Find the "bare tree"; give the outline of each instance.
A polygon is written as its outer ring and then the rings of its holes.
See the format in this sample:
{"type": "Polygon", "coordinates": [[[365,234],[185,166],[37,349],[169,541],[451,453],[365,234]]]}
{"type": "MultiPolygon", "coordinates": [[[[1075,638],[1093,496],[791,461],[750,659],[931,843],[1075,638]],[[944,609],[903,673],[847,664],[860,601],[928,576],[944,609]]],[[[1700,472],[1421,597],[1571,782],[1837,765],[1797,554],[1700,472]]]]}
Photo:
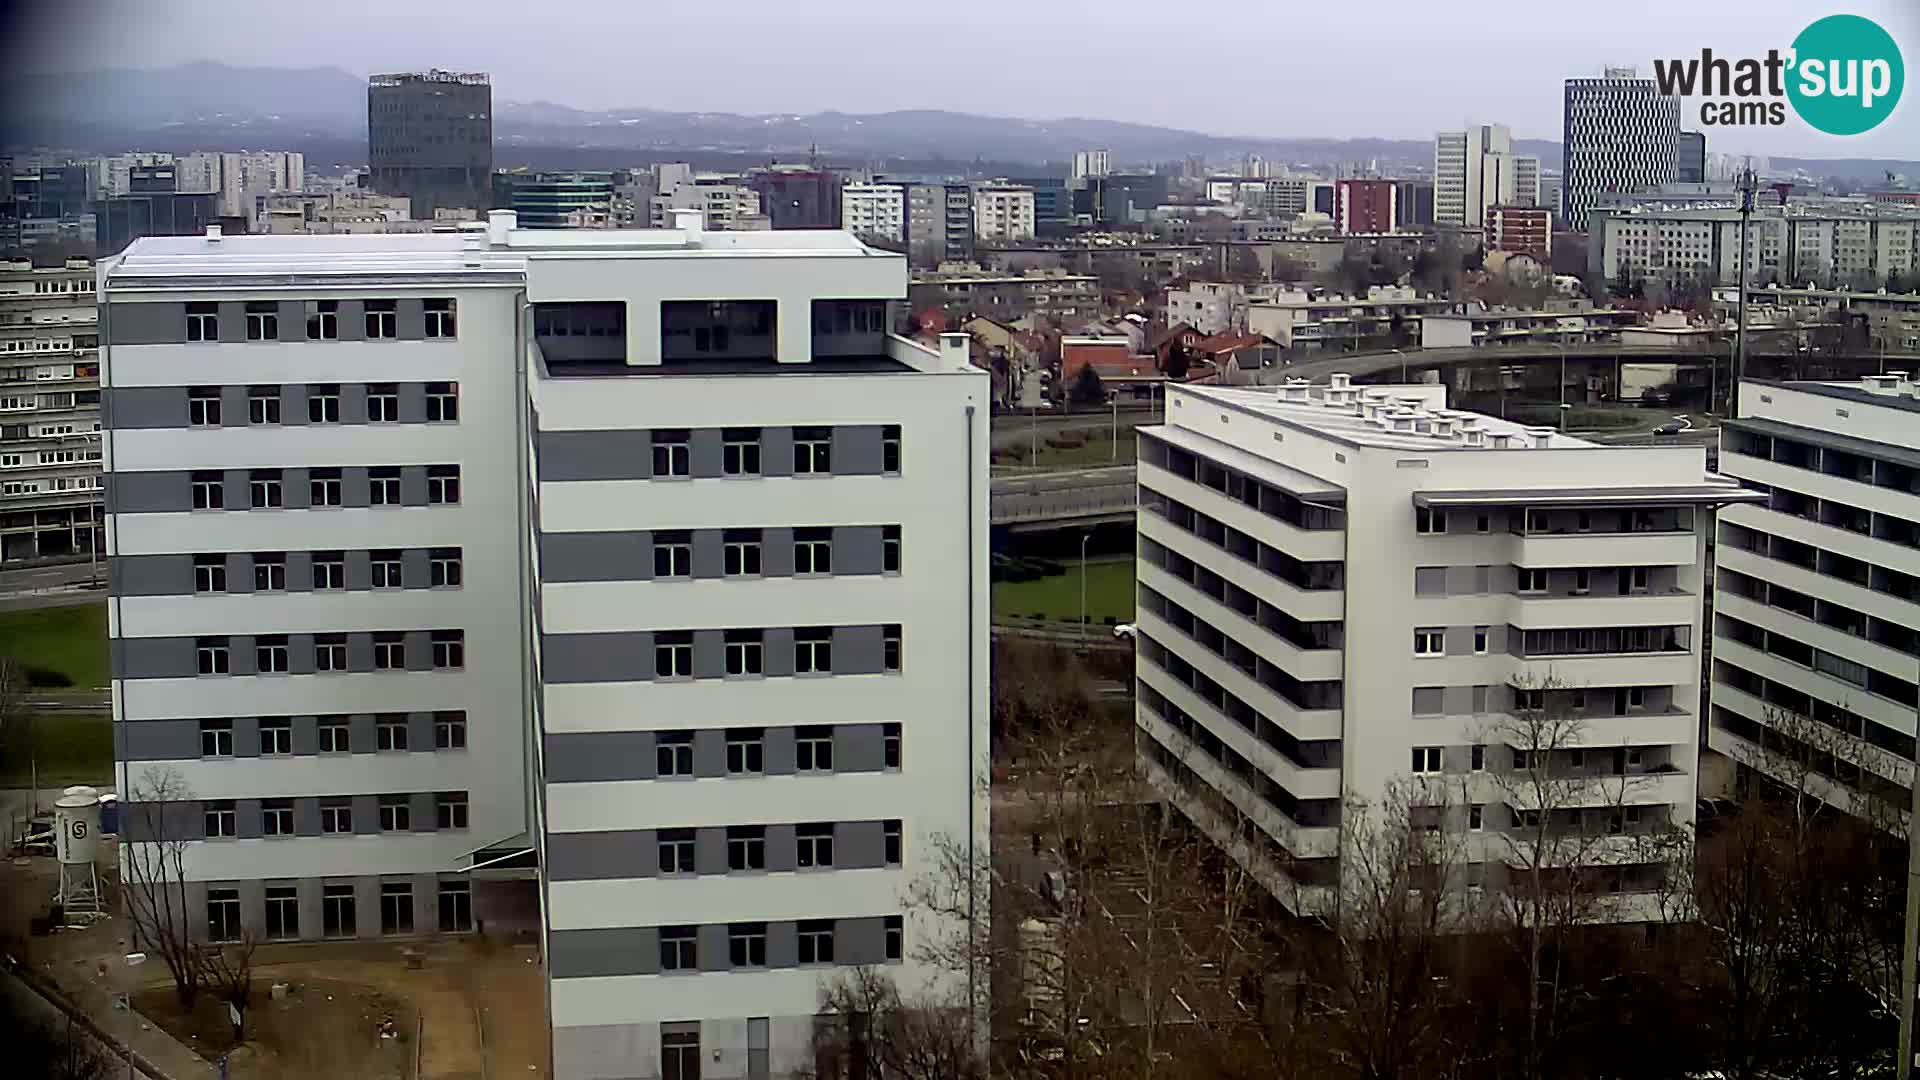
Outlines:
{"type": "Polygon", "coordinates": [[[258,936],[251,930],[243,932],[239,942],[222,945],[207,945],[199,951],[203,986],[233,1008],[234,1012],[240,1019],[234,1034],[237,1042],[244,1037],[245,1024],[252,1004],[252,959],[259,942],[258,936]]]}
{"type": "Polygon", "coordinates": [[[906,1001],[889,975],[867,966],[835,976],[822,990],[819,1015],[828,1020],[815,1026],[813,1076],[858,1079],[885,1077],[889,1080],[972,1080],[985,1075],[984,1063],[979,1058],[971,1025],[964,1013],[942,1005],[906,1001]]]}
{"type": "Polygon", "coordinates": [[[127,833],[119,847],[125,909],[142,946],[158,954],[172,978],[180,1008],[190,1010],[206,981],[205,963],[194,932],[197,917],[189,908],[183,862],[188,840],[181,813],[189,809],[193,794],[178,769],[168,766],[148,766],[132,786],[127,833]]]}

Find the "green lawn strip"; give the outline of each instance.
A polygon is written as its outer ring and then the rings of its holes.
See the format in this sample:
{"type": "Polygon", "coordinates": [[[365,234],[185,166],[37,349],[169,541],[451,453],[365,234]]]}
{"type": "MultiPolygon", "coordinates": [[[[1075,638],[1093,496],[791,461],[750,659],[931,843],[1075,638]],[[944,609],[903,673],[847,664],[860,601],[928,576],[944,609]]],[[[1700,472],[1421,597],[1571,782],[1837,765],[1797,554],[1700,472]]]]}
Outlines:
{"type": "MultiPolygon", "coordinates": [[[[1066,568],[1064,573],[1028,582],[997,582],[992,587],[993,616],[1000,619],[1028,619],[1037,614],[1069,623],[1078,618],[1081,601],[1081,580],[1078,560],[1062,560],[1066,568]]],[[[1089,618],[1093,623],[1103,623],[1109,615],[1119,622],[1132,622],[1135,595],[1134,560],[1128,559],[1091,561],[1087,564],[1086,601],[1089,618]]]]}
{"type": "Polygon", "coordinates": [[[47,668],[68,674],[76,688],[89,689],[104,686],[108,683],[107,614],[104,602],[0,612],[0,656],[8,656],[25,666],[47,668]]]}
{"type": "Polygon", "coordinates": [[[33,764],[37,764],[37,784],[44,789],[80,783],[112,784],[113,766],[111,715],[105,711],[96,713],[41,713],[32,718],[10,722],[4,745],[0,745],[0,786],[25,786],[34,775],[33,764]]]}

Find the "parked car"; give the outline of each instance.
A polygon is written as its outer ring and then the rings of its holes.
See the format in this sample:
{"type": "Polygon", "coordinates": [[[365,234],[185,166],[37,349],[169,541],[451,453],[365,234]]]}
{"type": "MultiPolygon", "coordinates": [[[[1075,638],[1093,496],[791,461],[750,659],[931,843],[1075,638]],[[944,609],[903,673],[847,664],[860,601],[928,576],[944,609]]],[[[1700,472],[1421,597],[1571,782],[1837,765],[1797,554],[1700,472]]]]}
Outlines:
{"type": "Polygon", "coordinates": [[[1677,434],[1686,429],[1684,425],[1677,421],[1670,421],[1659,425],[1653,429],[1653,434],[1660,436],[1669,436],[1677,434]]]}

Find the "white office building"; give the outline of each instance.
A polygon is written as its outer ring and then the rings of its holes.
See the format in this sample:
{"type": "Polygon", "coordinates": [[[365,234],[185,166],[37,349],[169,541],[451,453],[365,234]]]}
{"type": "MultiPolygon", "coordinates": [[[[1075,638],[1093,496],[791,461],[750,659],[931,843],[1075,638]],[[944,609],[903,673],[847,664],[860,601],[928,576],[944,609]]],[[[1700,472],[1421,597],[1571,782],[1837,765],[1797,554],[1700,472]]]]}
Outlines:
{"type": "Polygon", "coordinates": [[[131,852],[161,833],[184,838],[188,901],[211,939],[381,938],[472,929],[537,931],[544,953],[556,1078],[782,1076],[808,1064],[822,983],[851,964],[881,966],[909,992],[952,989],[951,974],[915,962],[916,944],[959,928],[906,906],[907,883],[934,869],[942,837],[983,858],[987,824],[987,375],[969,364],[964,335],[929,350],[890,333],[890,305],[906,294],[906,263],[837,232],[714,234],[690,211],[673,231],[523,231],[498,210],[482,234],[145,238],[102,267],[115,725],[131,852]],[[181,785],[161,806],[142,797],[161,769],[181,785]]]}
{"type": "Polygon", "coordinates": [[[1078,150],[1074,155],[1072,176],[1076,181],[1091,177],[1103,177],[1111,174],[1110,151],[1106,149],[1078,150]]]}
{"type": "Polygon", "coordinates": [[[101,514],[101,456],[99,371],[94,272],[91,262],[77,257],[58,267],[36,267],[26,258],[0,264],[0,563],[85,559],[97,553],[93,535],[101,514]]]}
{"type": "MultiPolygon", "coordinates": [[[[1906,275],[1920,264],[1920,213],[1908,207],[1819,206],[1764,207],[1749,217],[1745,280],[1755,284],[1776,283],[1869,291],[1883,287],[1890,275],[1906,275]]],[[[1732,206],[1643,203],[1617,208],[1591,207],[1588,217],[1590,270],[1605,276],[1673,280],[1684,278],[1730,284],[1740,281],[1740,212],[1732,206]]]]}
{"type": "Polygon", "coordinates": [[[988,244],[1017,242],[1034,238],[1036,225],[1035,194],[1032,188],[1001,184],[984,184],[975,187],[973,193],[973,231],[975,241],[988,244]]]}
{"type": "Polygon", "coordinates": [[[1344,798],[1379,801],[1397,781],[1451,798],[1442,828],[1468,831],[1469,877],[1494,890],[1532,823],[1515,779],[1530,770],[1592,783],[1570,789],[1549,828],[1623,835],[1590,857],[1617,863],[1607,875],[1612,918],[1649,918],[1663,867],[1634,860],[1633,838],[1692,818],[1698,733],[1703,558],[1713,506],[1749,495],[1708,475],[1701,446],[1613,447],[1446,408],[1443,386],[1356,387],[1337,375],[1328,387],[1171,388],[1165,424],[1140,429],[1138,716],[1140,761],[1157,788],[1295,911],[1325,911],[1336,897],[1344,798]],[[1558,746],[1516,746],[1517,714],[1554,715],[1558,746]]]}
{"type": "Polygon", "coordinates": [[[1743,381],[1737,418],[1723,422],[1719,469],[1757,492],[1764,502],[1724,510],[1717,537],[1710,749],[1752,770],[1775,771],[1803,756],[1816,761],[1815,793],[1846,809],[1866,794],[1899,811],[1908,806],[1907,771],[1914,755],[1916,664],[1920,659],[1920,386],[1898,372],[1844,383],[1743,381]]]}
{"type": "Polygon", "coordinates": [[[850,183],[841,187],[842,228],[860,237],[873,237],[901,244],[906,243],[906,185],[879,183],[858,184],[850,183]]]}
{"type": "Polygon", "coordinates": [[[1505,205],[1534,206],[1539,202],[1539,159],[1514,153],[1510,129],[1504,125],[1494,124],[1438,133],[1435,140],[1435,223],[1468,227],[1483,226],[1487,207],[1505,205]]]}
{"type": "Polygon", "coordinates": [[[1653,79],[1637,78],[1633,68],[1609,68],[1603,77],[1566,79],[1564,88],[1561,218],[1569,229],[1586,230],[1589,209],[1603,194],[1636,191],[1674,182],[1677,178],[1680,98],[1661,94],[1653,79]]]}

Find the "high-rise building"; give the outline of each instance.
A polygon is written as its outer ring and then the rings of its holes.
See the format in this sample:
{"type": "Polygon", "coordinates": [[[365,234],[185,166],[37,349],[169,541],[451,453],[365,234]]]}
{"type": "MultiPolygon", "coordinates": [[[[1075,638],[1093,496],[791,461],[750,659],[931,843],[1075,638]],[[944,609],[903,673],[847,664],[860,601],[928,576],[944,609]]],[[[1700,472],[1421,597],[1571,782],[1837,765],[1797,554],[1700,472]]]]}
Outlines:
{"type": "Polygon", "coordinates": [[[1397,186],[1394,181],[1374,179],[1341,179],[1336,182],[1336,229],[1346,234],[1389,233],[1395,231],[1397,186]]]}
{"type": "Polygon", "coordinates": [[[299,940],[538,930],[557,1078],[693,1076],[721,1061],[743,1078],[810,1068],[822,981],[854,964],[882,967],[909,991],[956,989],[951,973],[920,963],[918,944],[966,928],[901,899],[952,848],[983,858],[987,831],[988,374],[971,366],[963,334],[929,348],[890,334],[890,307],[906,293],[906,263],[835,232],[780,237],[706,233],[695,210],[665,232],[524,231],[496,210],[483,234],[145,239],[103,267],[103,363],[110,373],[114,698],[125,859],[145,857],[161,837],[185,841],[178,870],[198,935],[299,940]]]}
{"type": "Polygon", "coordinates": [[[1569,229],[1586,230],[1588,211],[1600,194],[1632,191],[1672,182],[1677,176],[1680,98],[1662,95],[1653,80],[1637,78],[1632,68],[1612,68],[1602,78],[1576,78],[1565,80],[1561,217],[1569,229]]]}
{"type": "Polygon", "coordinates": [[[509,205],[516,213],[519,227],[533,229],[588,228],[613,228],[613,178],[610,172],[546,172],[525,174],[504,174],[511,189],[509,205]]]}
{"type": "Polygon", "coordinates": [[[1435,140],[1434,221],[1440,224],[1474,228],[1484,224],[1486,207],[1496,205],[1533,205],[1538,202],[1539,172],[1538,159],[1514,153],[1510,130],[1504,125],[1493,124],[1440,133],[1435,140]]]}
{"type": "Polygon", "coordinates": [[[1540,205],[1540,164],[1537,157],[1526,155],[1515,155],[1513,159],[1514,171],[1514,189],[1512,205],[1524,207],[1532,207],[1540,205]]]}
{"type": "Polygon", "coordinates": [[[1484,230],[1486,250],[1530,255],[1546,267],[1550,261],[1552,235],[1551,212],[1542,207],[1495,206],[1487,209],[1484,230]]]}
{"type": "Polygon", "coordinates": [[[1704,183],[1708,180],[1706,140],[1703,132],[1682,130],[1678,134],[1675,181],[1683,183],[1704,183]]]}
{"type": "MultiPolygon", "coordinates": [[[[1140,428],[1137,653],[1139,758],[1153,786],[1295,911],[1328,911],[1343,877],[1341,831],[1353,797],[1380,806],[1397,787],[1432,827],[1461,833],[1468,880],[1496,892],[1527,861],[1540,839],[1580,833],[1644,836],[1693,820],[1701,674],[1703,562],[1712,507],[1753,496],[1708,474],[1703,446],[1600,446],[1553,431],[1447,409],[1444,386],[1356,386],[1337,375],[1327,387],[1171,388],[1166,424],[1140,428]],[[1539,820],[1539,776],[1578,778],[1554,787],[1554,820],[1539,820]]],[[[1608,899],[1596,918],[1655,919],[1664,867],[1626,838],[1616,846],[1581,844],[1582,869],[1608,899]]]]}
{"type": "Polygon", "coordinates": [[[899,245],[907,241],[906,215],[907,185],[895,183],[871,183],[867,184],[845,184],[841,190],[841,219],[845,230],[857,236],[878,238],[899,245]]]}
{"type": "Polygon", "coordinates": [[[176,191],[216,194],[218,212],[223,216],[255,219],[260,201],[267,196],[302,192],[304,188],[304,155],[299,152],[196,152],[173,159],[176,191]]]}
{"type": "Polygon", "coordinates": [[[377,74],[369,78],[368,94],[370,175],[373,188],[380,194],[408,196],[415,218],[430,219],[439,208],[484,208],[490,203],[492,162],[492,98],[489,77],[484,73],[457,73],[435,70],[423,73],[377,74]]]}
{"type": "MultiPolygon", "coordinates": [[[[117,254],[135,239],[148,236],[181,236],[202,234],[208,227],[223,223],[218,211],[218,196],[210,193],[180,193],[167,189],[147,191],[138,189],[143,183],[141,167],[135,167],[133,178],[135,190],[124,196],[115,196],[97,203],[94,210],[96,252],[102,256],[117,254]]],[[[169,174],[164,181],[169,186],[173,181],[169,174]]],[[[163,181],[156,177],[152,182],[157,185],[163,181]]]]}
{"type": "Polygon", "coordinates": [[[905,225],[910,260],[914,266],[931,268],[945,262],[965,262],[973,257],[973,191],[965,183],[910,183],[905,186],[905,225]]]}
{"type": "Polygon", "coordinates": [[[0,563],[84,559],[100,555],[104,546],[93,542],[101,511],[100,381],[94,268],[86,259],[71,259],[59,267],[36,267],[26,258],[0,264],[0,563]]]}
{"type": "Polygon", "coordinates": [[[1395,227],[1404,231],[1410,231],[1431,226],[1435,221],[1435,187],[1433,181],[1397,180],[1395,184],[1395,227]]]}
{"type": "Polygon", "coordinates": [[[760,196],[762,213],[767,216],[770,227],[777,230],[804,229],[841,229],[841,175],[833,171],[806,166],[777,166],[750,171],[745,178],[746,185],[760,196]]]}
{"type": "Polygon", "coordinates": [[[973,234],[977,241],[990,244],[1018,242],[1032,239],[1035,234],[1035,203],[1033,189],[1005,184],[991,183],[978,185],[973,190],[973,234]]]}
{"type": "Polygon", "coordinates": [[[1814,795],[1846,810],[1889,820],[1908,806],[1913,755],[1916,658],[1920,658],[1920,438],[1920,386],[1899,372],[1852,382],[1741,382],[1737,418],[1723,421],[1719,469],[1757,491],[1760,503],[1727,508],[1720,517],[1715,556],[1713,667],[1708,747],[1748,770],[1798,785],[1810,774],[1795,761],[1835,762],[1812,773],[1814,795]]]}
{"type": "Polygon", "coordinates": [[[760,196],[733,176],[713,174],[693,174],[683,166],[663,167],[660,192],[649,199],[649,222],[653,228],[666,228],[674,221],[673,212],[677,210],[698,209],[704,214],[704,228],[721,231],[755,231],[769,228],[768,220],[762,212],[760,196]]]}
{"type": "Polygon", "coordinates": [[[1104,149],[1076,151],[1074,155],[1072,177],[1077,180],[1108,175],[1111,171],[1109,150],[1104,149]]]}

